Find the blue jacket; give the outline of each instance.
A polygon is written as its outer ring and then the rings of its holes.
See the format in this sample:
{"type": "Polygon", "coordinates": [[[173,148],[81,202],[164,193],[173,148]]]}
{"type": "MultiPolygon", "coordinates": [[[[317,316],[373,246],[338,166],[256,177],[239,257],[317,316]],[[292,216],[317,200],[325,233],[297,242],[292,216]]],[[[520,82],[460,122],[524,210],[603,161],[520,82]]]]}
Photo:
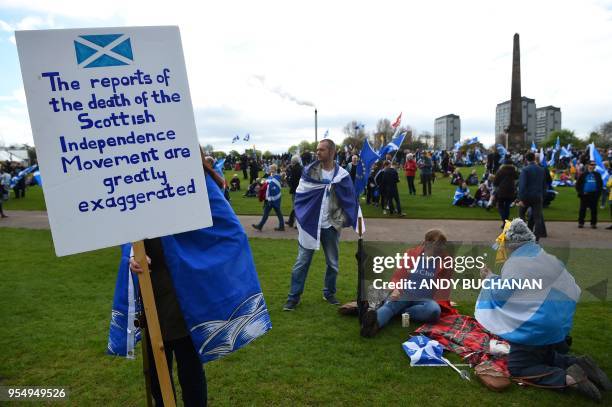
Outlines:
{"type": "Polygon", "coordinates": [[[546,190],[546,182],[545,169],[534,163],[531,163],[523,168],[520,173],[519,180],[519,191],[518,195],[520,200],[532,199],[540,197],[543,197],[546,190]]]}

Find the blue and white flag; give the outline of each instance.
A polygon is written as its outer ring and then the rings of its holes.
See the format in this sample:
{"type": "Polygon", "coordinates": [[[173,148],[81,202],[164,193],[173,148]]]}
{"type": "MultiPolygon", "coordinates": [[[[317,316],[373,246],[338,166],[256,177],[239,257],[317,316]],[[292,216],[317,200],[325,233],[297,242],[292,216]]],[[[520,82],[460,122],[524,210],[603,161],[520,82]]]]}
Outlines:
{"type": "Polygon", "coordinates": [[[38,185],[42,187],[42,180],[39,169],[33,172],[33,176],[37,184],[38,185]]]}
{"type": "Polygon", "coordinates": [[[542,147],[540,149],[539,155],[540,161],[540,165],[545,168],[547,167],[546,155],[545,154],[542,147]]]}
{"type": "Polygon", "coordinates": [[[481,162],[483,158],[480,150],[477,146],[475,149],[475,157],[478,162],[481,162]]]}
{"type": "Polygon", "coordinates": [[[590,160],[595,162],[596,167],[595,170],[600,173],[604,186],[606,185],[609,177],[609,173],[603,164],[603,161],[601,156],[595,147],[594,143],[589,144],[590,152],[590,160]]]}
{"type": "Polygon", "coordinates": [[[358,131],[364,129],[365,127],[366,126],[362,123],[358,122],[354,127],[354,130],[358,131]]]}
{"type": "Polygon", "coordinates": [[[324,138],[328,138],[329,134],[329,130],[327,129],[324,134],[324,138]]]}
{"type": "Polygon", "coordinates": [[[503,145],[499,144],[497,144],[496,149],[500,156],[500,161],[498,162],[503,163],[505,160],[505,158],[507,154],[507,150],[506,149],[503,145]]]}
{"type": "Polygon", "coordinates": [[[321,161],[316,161],[305,168],[296,191],[294,206],[298,229],[298,241],[303,248],[318,250],[320,245],[320,230],[323,219],[322,206],[324,202],[324,197],[331,199],[331,189],[344,213],[345,221],[342,227],[356,227],[360,209],[355,196],[353,183],[348,172],[336,164],[331,182],[313,178],[313,174],[321,170],[321,161]]]}
{"type": "Polygon", "coordinates": [[[536,146],[535,141],[532,141],[531,147],[531,151],[534,152],[536,152],[537,151],[537,147],[536,146]]]}
{"type": "Polygon", "coordinates": [[[556,151],[560,150],[560,140],[559,135],[556,140],[556,142],[554,150],[556,151]]]}
{"type": "Polygon", "coordinates": [[[223,168],[225,160],[225,158],[219,158],[215,163],[213,168],[223,179],[224,175],[223,172],[223,168]]]}
{"type": "Polygon", "coordinates": [[[388,153],[392,153],[398,151],[403,142],[405,137],[407,133],[403,131],[400,135],[399,130],[396,130],[395,134],[391,141],[380,150],[380,156],[383,157],[388,153]]]}
{"type": "Polygon", "coordinates": [[[454,194],[452,205],[457,205],[458,202],[464,197],[469,195],[469,189],[463,190],[461,186],[458,186],[454,194]]]}
{"type": "Polygon", "coordinates": [[[537,243],[526,243],[514,251],[505,262],[501,271],[501,276],[493,275],[487,278],[488,282],[481,291],[476,304],[475,317],[484,328],[510,342],[533,346],[542,346],[562,342],[571,330],[577,302],[581,292],[573,277],[558,258],[547,253],[537,243]],[[512,283],[531,281],[541,282],[541,288],[512,288],[512,283]]]}
{"type": "Polygon", "coordinates": [[[238,135],[235,135],[232,140],[232,144],[236,143],[237,142],[241,139],[240,138],[238,135]]]}
{"type": "Polygon", "coordinates": [[[466,145],[470,145],[475,144],[479,142],[478,137],[473,137],[472,139],[468,139],[466,143],[468,144],[466,145]]]}
{"type": "Polygon", "coordinates": [[[362,194],[366,187],[371,171],[371,169],[375,162],[379,160],[380,156],[375,153],[371,147],[367,139],[364,141],[362,149],[360,155],[360,160],[357,166],[355,182],[354,186],[356,199],[362,194]]]}
{"type": "Polygon", "coordinates": [[[442,360],[443,348],[439,342],[431,339],[423,335],[418,335],[411,338],[402,344],[403,349],[410,359],[410,366],[446,366],[446,363],[442,360]]]}
{"type": "Polygon", "coordinates": [[[250,140],[250,133],[247,133],[244,137],[243,141],[245,141],[245,142],[250,140]]]}
{"type": "Polygon", "coordinates": [[[35,164],[22,170],[15,176],[11,178],[10,184],[10,188],[12,188],[23,178],[29,174],[37,170],[39,165],[35,164]]]}
{"type": "MultiPolygon", "coordinates": [[[[233,210],[212,178],[205,176],[213,223],[213,227],[161,237],[164,254],[183,316],[196,350],[202,363],[220,358],[245,346],[271,329],[271,322],[263,296],[246,234],[233,210]]],[[[128,267],[131,245],[123,245],[121,260],[113,304],[107,353],[134,359],[134,348],[140,337],[139,329],[134,326],[137,311],[138,284],[128,267]]]]}
{"type": "Polygon", "coordinates": [[[564,158],[566,157],[571,158],[572,156],[572,155],[566,147],[561,147],[559,158],[564,158]]]}
{"type": "Polygon", "coordinates": [[[271,205],[276,207],[280,207],[281,201],[282,192],[281,183],[281,179],[280,175],[276,174],[267,179],[267,186],[265,198],[271,205]]]}
{"type": "Polygon", "coordinates": [[[456,152],[459,151],[460,147],[461,147],[461,143],[459,142],[458,142],[454,144],[453,149],[452,151],[456,152]]]}

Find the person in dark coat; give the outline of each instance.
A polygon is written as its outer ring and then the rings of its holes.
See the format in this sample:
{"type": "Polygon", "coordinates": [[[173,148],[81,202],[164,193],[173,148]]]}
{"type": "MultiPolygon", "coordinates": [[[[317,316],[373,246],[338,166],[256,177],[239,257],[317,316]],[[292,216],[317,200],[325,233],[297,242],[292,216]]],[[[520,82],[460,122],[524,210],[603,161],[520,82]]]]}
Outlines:
{"type": "Polygon", "coordinates": [[[252,159],[249,164],[250,181],[248,182],[251,184],[258,178],[260,169],[258,164],[256,160],[252,159]]]}
{"type": "Polygon", "coordinates": [[[600,195],[603,190],[603,181],[600,173],[595,170],[595,161],[590,161],[587,167],[587,171],[582,173],[578,179],[575,187],[577,191],[580,202],[578,225],[579,228],[583,228],[586,214],[586,209],[589,208],[591,215],[591,228],[597,228],[597,205],[600,195]]]}
{"type": "Polygon", "coordinates": [[[502,221],[502,229],[505,224],[505,220],[509,219],[510,215],[510,208],[512,203],[516,197],[516,182],[519,177],[518,171],[509,158],[508,158],[498,170],[493,181],[495,189],[494,195],[497,202],[498,211],[502,221]]]}
{"type": "Polygon", "coordinates": [[[519,217],[524,220],[528,209],[531,208],[531,219],[534,225],[534,231],[537,241],[542,237],[545,237],[544,224],[542,215],[543,201],[543,197],[547,190],[546,183],[545,169],[535,163],[535,154],[532,152],[527,152],[526,157],[528,165],[521,170],[519,177],[519,189],[518,193],[519,199],[519,217]]]}
{"type": "Polygon", "coordinates": [[[391,165],[390,161],[385,161],[382,174],[381,175],[381,183],[383,184],[383,188],[382,188],[385,192],[386,197],[385,201],[389,207],[389,214],[393,214],[395,211],[394,201],[397,208],[397,214],[400,216],[406,216],[402,213],[397,184],[399,183],[399,176],[397,170],[391,165]]]}
{"type": "Polygon", "coordinates": [[[289,192],[292,198],[292,210],[289,217],[288,221],[285,223],[290,227],[295,227],[295,209],[294,211],[295,193],[297,188],[303,171],[303,167],[301,164],[301,160],[298,155],[294,155],[291,159],[291,163],[287,171],[287,181],[289,188],[289,192]]]}

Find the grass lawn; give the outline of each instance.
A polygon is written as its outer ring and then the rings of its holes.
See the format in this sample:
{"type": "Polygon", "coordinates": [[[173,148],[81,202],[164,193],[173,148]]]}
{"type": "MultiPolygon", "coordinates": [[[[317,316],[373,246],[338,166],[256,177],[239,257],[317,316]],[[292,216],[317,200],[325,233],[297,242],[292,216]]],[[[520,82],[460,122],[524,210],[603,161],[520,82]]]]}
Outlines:
{"type": "MultiPolygon", "coordinates": [[[[206,365],[210,405],[422,405],[455,406],[459,405],[516,406],[531,405],[560,406],[589,405],[584,399],[576,395],[516,386],[501,394],[488,391],[476,381],[464,382],[449,368],[412,368],[400,345],[410,333],[396,320],[372,339],[360,338],[356,318],[339,316],[334,308],[321,299],[324,262],[322,252],[315,256],[302,304],[292,313],[280,311],[288,290],[290,270],[297,251],[296,241],[253,239],[251,243],[261,282],[273,323],[273,330],[247,347],[223,359],[206,365]]],[[[118,249],[114,248],[61,258],[54,255],[49,231],[35,231],[1,228],[0,235],[3,250],[0,271],[0,324],[1,328],[0,385],[23,385],[65,386],[70,389],[70,405],[142,406],[144,390],[140,359],[130,361],[105,355],[110,312],[119,254],[118,249]]],[[[575,353],[590,353],[608,373],[612,373],[612,356],[611,303],[592,302],[579,304],[573,332],[575,353]]],[[[355,242],[342,242],[337,296],[342,300],[353,300],[356,286],[355,242]]],[[[610,251],[586,249],[573,251],[568,266],[569,270],[606,264],[612,260],[610,251]]],[[[465,303],[460,308],[463,313],[471,313],[474,305],[465,303]]],[[[612,403],[612,396],[607,395],[603,403],[612,403]]]]}
{"type": "MultiPolygon", "coordinates": [[[[425,198],[419,195],[409,197],[406,178],[402,175],[399,187],[402,209],[406,214],[408,218],[427,219],[469,219],[498,220],[499,216],[495,207],[489,211],[479,208],[467,208],[455,207],[451,205],[456,187],[450,184],[449,178],[442,178],[440,173],[432,187],[432,197],[425,198]]],[[[573,188],[561,187],[556,189],[559,193],[549,208],[544,210],[545,220],[568,221],[577,221],[579,201],[573,188]]],[[[248,180],[241,179],[242,191],[230,192],[232,206],[238,215],[262,215],[262,204],[255,198],[244,198],[243,194],[248,186],[248,180]]],[[[46,210],[41,188],[36,186],[28,188],[26,199],[22,200],[15,200],[11,190],[11,199],[4,204],[5,209],[12,210],[46,210]]],[[[381,209],[366,205],[364,197],[361,202],[363,213],[366,218],[385,217],[381,209]]],[[[283,188],[282,209],[284,215],[288,216],[291,210],[291,197],[287,188],[283,188]]],[[[600,217],[603,222],[609,219],[608,209],[601,211],[600,217]]],[[[481,178],[484,171],[484,166],[475,167],[481,178]]],[[[517,208],[511,208],[511,217],[519,216],[517,208]]],[[[225,177],[229,180],[235,172],[226,170],[225,177]]],[[[472,168],[464,168],[462,173],[466,178],[472,168]]],[[[476,193],[477,186],[469,186],[472,196],[476,193]]],[[[417,193],[421,193],[421,185],[415,180],[417,193]]],[[[238,175],[242,177],[241,171],[238,175]]]]}

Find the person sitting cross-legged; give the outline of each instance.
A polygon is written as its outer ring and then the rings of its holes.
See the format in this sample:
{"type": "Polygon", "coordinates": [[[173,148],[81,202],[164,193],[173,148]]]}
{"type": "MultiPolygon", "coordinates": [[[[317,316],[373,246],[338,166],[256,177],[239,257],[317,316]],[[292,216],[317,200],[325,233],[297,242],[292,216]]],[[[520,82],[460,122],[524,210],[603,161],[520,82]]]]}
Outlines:
{"type": "Polygon", "coordinates": [[[421,259],[407,268],[403,267],[396,270],[390,281],[407,285],[409,280],[417,288],[402,290],[394,289],[381,307],[375,310],[371,309],[367,311],[363,317],[360,334],[365,337],[372,337],[395,316],[403,313],[408,312],[412,321],[423,322],[436,322],[440,317],[442,310],[439,299],[443,305],[449,303],[444,307],[450,309],[449,292],[445,290],[437,290],[419,289],[423,280],[447,279],[452,275],[452,269],[446,269],[442,261],[429,261],[425,259],[443,259],[449,255],[446,246],[447,239],[442,231],[434,229],[427,232],[423,243],[418,246],[407,251],[408,257],[414,259],[421,259]]]}

